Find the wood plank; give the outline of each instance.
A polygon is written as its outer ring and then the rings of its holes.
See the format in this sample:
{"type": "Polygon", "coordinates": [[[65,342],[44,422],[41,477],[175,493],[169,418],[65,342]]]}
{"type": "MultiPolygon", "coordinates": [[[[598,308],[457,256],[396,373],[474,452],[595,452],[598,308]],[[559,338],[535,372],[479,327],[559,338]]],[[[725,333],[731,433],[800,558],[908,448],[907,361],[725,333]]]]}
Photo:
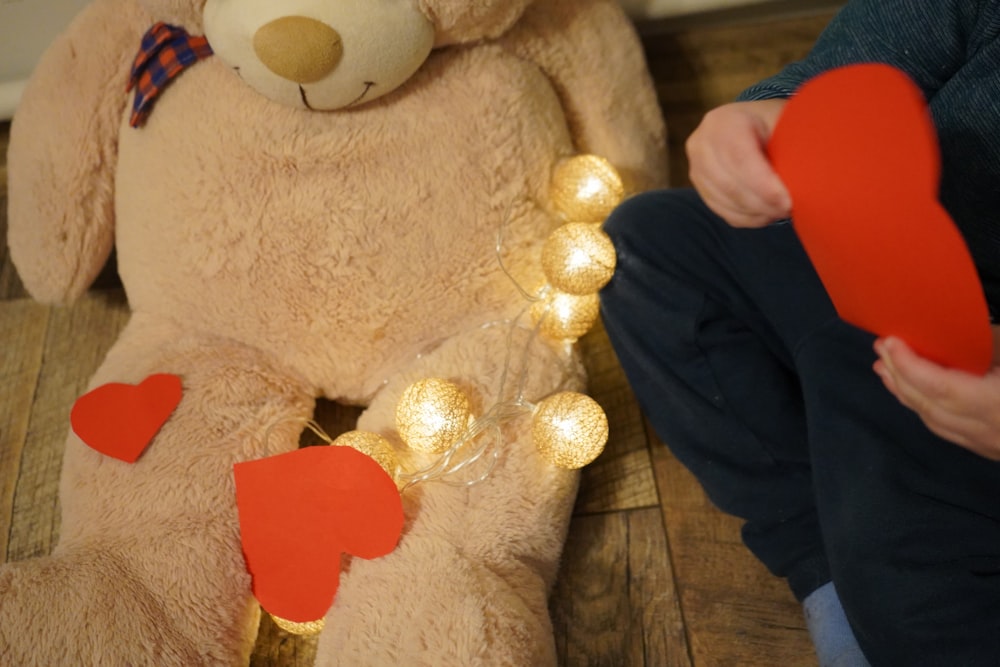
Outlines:
{"type": "Polygon", "coordinates": [[[262,613],[259,627],[257,641],[249,662],[250,667],[312,667],[315,662],[316,651],[318,643],[318,636],[303,637],[290,634],[278,627],[266,613],[262,613]]]}
{"type": "Polygon", "coordinates": [[[628,557],[629,577],[629,596],[634,622],[641,624],[631,636],[633,648],[629,655],[643,655],[643,664],[653,667],[687,667],[691,664],[681,609],[673,577],[672,561],[661,513],[658,507],[656,511],[634,511],[629,513],[628,557]]]}
{"type": "Polygon", "coordinates": [[[586,666],[630,667],[691,667],[682,622],[670,568],[670,559],[660,514],[656,508],[575,517],[564,552],[562,569],[550,604],[560,662],[565,667],[586,666]]]}
{"type": "Polygon", "coordinates": [[[0,190],[6,191],[7,182],[7,164],[6,155],[9,144],[10,128],[10,121],[0,122],[0,190]]]}
{"type": "MultiPolygon", "coordinates": [[[[322,429],[326,435],[333,439],[345,432],[355,429],[357,420],[363,411],[363,407],[342,405],[325,399],[318,399],[314,414],[314,420],[322,429]]],[[[300,445],[305,446],[319,444],[324,441],[307,428],[303,433],[300,439],[300,445]]]]}
{"type": "Polygon", "coordinates": [[[24,298],[27,294],[10,259],[10,255],[6,237],[7,199],[4,189],[0,194],[0,300],[6,300],[24,298]]]}
{"type": "Polygon", "coordinates": [[[76,398],[85,391],[87,383],[127,320],[128,311],[121,291],[88,294],[72,307],[53,308],[44,342],[43,357],[16,486],[7,554],[9,560],[20,560],[49,553],[56,542],[59,528],[58,485],[65,439],[69,429],[69,412],[76,398]]]}
{"type": "Polygon", "coordinates": [[[651,446],[654,467],[663,500],[663,513],[677,585],[694,663],[698,666],[771,667],[778,665],[811,666],[817,663],[800,608],[784,581],[773,576],[747,551],[740,538],[740,521],[721,512],[711,504],[693,477],[655,437],[651,446]]]}
{"type": "Polygon", "coordinates": [[[643,419],[603,327],[599,324],[580,341],[580,349],[588,374],[588,392],[605,410],[609,423],[609,438],[605,451],[581,472],[581,484],[575,508],[576,513],[593,513],[655,506],[660,504],[648,452],[647,439],[643,419]]]}
{"type": "Polygon", "coordinates": [[[8,538],[13,517],[14,498],[18,475],[29,426],[29,418],[43,359],[43,346],[51,309],[25,300],[0,302],[0,560],[5,560],[8,552],[8,538]]]}
{"type": "Polygon", "coordinates": [[[7,238],[7,165],[6,156],[9,139],[10,122],[0,123],[0,300],[23,298],[27,295],[10,260],[7,238]]]}

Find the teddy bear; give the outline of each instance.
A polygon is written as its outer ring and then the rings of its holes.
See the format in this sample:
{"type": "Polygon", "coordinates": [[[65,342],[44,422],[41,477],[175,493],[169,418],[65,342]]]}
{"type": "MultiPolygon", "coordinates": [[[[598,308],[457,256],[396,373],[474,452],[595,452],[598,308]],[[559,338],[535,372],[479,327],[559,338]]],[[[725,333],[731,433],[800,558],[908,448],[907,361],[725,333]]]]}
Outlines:
{"type": "MultiPolygon", "coordinates": [[[[618,171],[626,193],[661,186],[666,180],[665,129],[633,24],[612,0],[93,0],[47,51],[30,80],[12,124],[9,152],[9,246],[18,272],[34,299],[67,304],[82,294],[113,255],[128,301],[131,318],[89,385],[141,387],[150,378],[176,378],[179,398],[132,461],[109,456],[69,429],[60,483],[60,540],[50,556],[0,566],[0,664],[209,665],[247,664],[261,614],[242,530],[235,469],[295,453],[319,398],[364,407],[356,428],[389,445],[403,471],[433,470],[442,454],[407,447],[400,437],[399,404],[408,390],[426,378],[442,378],[461,390],[474,417],[514,395],[527,405],[560,391],[585,391],[585,379],[570,340],[542,341],[524,308],[544,279],[538,254],[552,230],[567,221],[554,203],[551,179],[558,166],[578,155],[599,156],[618,171]]],[[[556,658],[546,600],[558,568],[579,474],[540,457],[528,418],[498,419],[479,469],[426,476],[399,487],[399,541],[376,558],[330,555],[343,568],[318,639],[317,665],[551,665],[556,658]]],[[[356,522],[363,525],[371,508],[358,503],[356,522]]]]}

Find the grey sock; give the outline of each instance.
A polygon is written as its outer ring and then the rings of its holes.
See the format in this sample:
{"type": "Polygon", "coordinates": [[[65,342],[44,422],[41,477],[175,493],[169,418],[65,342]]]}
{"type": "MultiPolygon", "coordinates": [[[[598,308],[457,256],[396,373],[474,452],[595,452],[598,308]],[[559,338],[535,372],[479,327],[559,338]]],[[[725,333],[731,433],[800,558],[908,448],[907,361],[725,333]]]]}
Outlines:
{"type": "Polygon", "coordinates": [[[803,609],[806,623],[818,657],[820,667],[870,667],[859,646],[850,627],[833,584],[829,582],[807,596],[803,602],[803,609]]]}

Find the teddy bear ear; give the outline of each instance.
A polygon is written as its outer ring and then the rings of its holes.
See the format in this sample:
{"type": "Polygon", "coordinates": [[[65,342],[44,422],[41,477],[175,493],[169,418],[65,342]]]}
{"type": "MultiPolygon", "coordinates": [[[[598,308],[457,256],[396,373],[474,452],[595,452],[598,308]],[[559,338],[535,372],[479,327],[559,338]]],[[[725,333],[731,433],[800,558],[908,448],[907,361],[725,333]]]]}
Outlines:
{"type": "Polygon", "coordinates": [[[204,33],[202,18],[203,11],[206,0],[137,0],[138,4],[146,10],[155,20],[182,27],[191,34],[200,35],[204,33]]]}
{"type": "Polygon", "coordinates": [[[532,4],[533,0],[417,0],[419,8],[435,26],[436,34],[435,46],[469,42],[497,37],[507,31],[522,15],[527,7],[532,4]]]}

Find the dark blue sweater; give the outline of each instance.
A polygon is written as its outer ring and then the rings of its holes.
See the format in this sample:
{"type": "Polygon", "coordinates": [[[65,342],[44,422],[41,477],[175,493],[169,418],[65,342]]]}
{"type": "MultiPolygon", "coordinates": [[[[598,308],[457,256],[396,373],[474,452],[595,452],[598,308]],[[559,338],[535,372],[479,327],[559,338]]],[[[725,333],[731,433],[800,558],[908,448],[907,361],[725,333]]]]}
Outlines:
{"type": "Polygon", "coordinates": [[[807,57],[741,93],[739,100],[754,100],[790,96],[806,80],[830,68],[857,62],[883,62],[905,71],[925,93],[938,134],[942,159],[941,201],[963,232],[977,265],[992,312],[1000,312],[1000,0],[856,0],[846,5],[826,28],[807,57]]]}

